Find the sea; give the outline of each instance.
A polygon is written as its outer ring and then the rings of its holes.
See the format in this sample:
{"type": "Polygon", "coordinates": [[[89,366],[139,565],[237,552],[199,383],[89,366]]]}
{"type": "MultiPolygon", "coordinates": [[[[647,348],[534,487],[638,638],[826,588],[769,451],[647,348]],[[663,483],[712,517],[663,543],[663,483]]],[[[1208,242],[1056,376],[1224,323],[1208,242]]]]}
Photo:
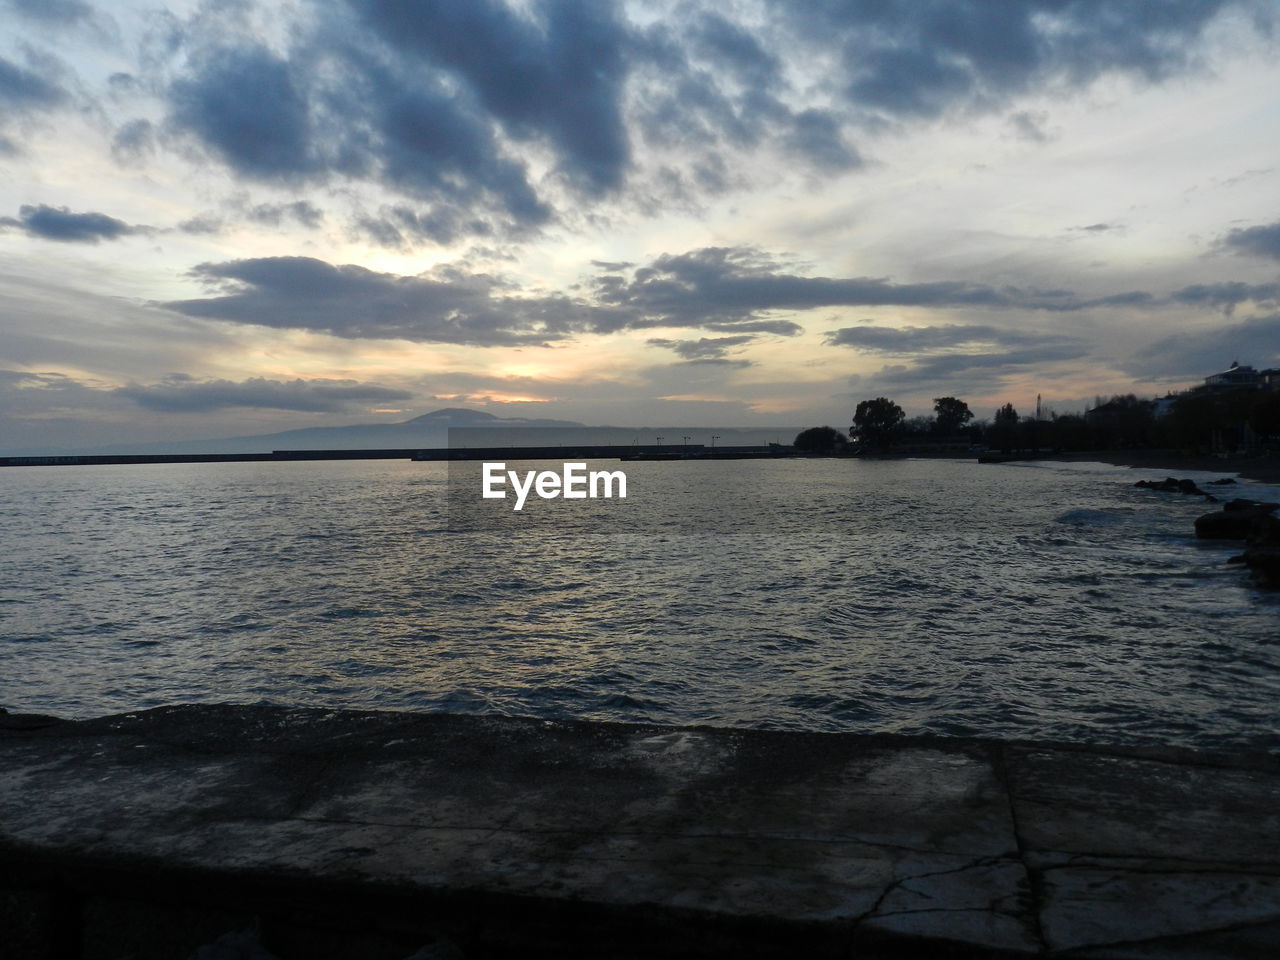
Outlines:
{"type": "MultiPolygon", "coordinates": [[[[450,514],[450,465],[399,460],[24,467],[0,469],[0,708],[83,718],[178,703],[223,702],[868,733],[890,733],[1280,751],[1280,594],[1254,586],[1244,568],[1227,562],[1240,545],[1196,540],[1192,521],[1213,507],[1200,498],[1136,488],[1134,481],[1166,474],[1087,463],[1030,462],[993,465],[937,459],[781,459],[592,464],[628,473],[628,501],[559,501],[555,523],[460,524],[450,514]],[[626,522],[597,522],[626,507],[626,522]],[[579,506],[597,520],[574,521],[579,506]]],[[[1280,488],[1242,482],[1218,494],[1280,500],[1280,488]]]]}

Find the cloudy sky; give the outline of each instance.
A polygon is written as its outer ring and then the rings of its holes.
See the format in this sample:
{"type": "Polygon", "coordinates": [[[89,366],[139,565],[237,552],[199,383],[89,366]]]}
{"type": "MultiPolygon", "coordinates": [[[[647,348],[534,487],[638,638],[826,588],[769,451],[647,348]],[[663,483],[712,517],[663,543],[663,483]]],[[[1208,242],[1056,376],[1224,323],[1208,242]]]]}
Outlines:
{"type": "Polygon", "coordinates": [[[1162,396],[1235,361],[1280,364],[1280,25],[1271,0],[744,0],[609,3],[604,0],[173,0],[0,0],[0,449],[67,448],[404,419],[444,406],[608,424],[847,425],[858,400],[885,394],[919,414],[939,395],[962,396],[983,417],[1005,401],[1030,411],[1037,393],[1062,413],[1117,391],[1162,396]]]}

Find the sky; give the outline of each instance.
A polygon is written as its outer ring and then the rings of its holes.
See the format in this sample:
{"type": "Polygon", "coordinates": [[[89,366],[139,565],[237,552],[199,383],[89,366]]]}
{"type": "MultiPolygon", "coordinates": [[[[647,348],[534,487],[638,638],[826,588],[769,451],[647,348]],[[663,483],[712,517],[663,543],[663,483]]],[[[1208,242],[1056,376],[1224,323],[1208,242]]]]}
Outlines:
{"type": "Polygon", "coordinates": [[[1270,0],[733,0],[611,3],[606,0],[214,0],[207,2],[0,0],[0,453],[222,437],[304,427],[399,421],[443,407],[610,425],[848,426],[858,401],[884,395],[919,416],[941,395],[964,398],[981,419],[1005,402],[1071,413],[1114,393],[1164,396],[1235,362],[1280,366],[1280,9],[1270,0]]]}

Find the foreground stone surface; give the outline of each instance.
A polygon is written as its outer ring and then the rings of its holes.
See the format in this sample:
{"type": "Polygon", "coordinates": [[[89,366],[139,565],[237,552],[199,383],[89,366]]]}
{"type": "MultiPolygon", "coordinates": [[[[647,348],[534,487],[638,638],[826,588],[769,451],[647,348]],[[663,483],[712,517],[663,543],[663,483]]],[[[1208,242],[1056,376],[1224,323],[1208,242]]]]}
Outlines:
{"type": "Polygon", "coordinates": [[[75,723],[0,722],[0,879],[0,943],[9,931],[10,956],[172,957],[249,926],[276,957],[405,957],[425,944],[428,956],[903,956],[923,948],[930,956],[1271,957],[1280,955],[1280,758],[971,741],[251,707],[188,705],[75,723]]]}

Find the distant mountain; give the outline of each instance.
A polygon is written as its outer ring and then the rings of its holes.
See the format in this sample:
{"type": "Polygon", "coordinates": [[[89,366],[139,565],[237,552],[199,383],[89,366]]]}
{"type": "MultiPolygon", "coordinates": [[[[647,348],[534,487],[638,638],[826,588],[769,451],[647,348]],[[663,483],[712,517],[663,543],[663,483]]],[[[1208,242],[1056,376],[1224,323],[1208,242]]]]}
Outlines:
{"type": "Polygon", "coordinates": [[[504,418],[485,412],[460,408],[444,408],[402,422],[297,429],[275,433],[208,440],[175,441],[137,445],[116,445],[85,452],[111,454],[265,453],[275,450],[309,450],[407,448],[443,448],[449,446],[449,430],[461,428],[494,431],[493,445],[528,442],[506,439],[507,433],[534,430],[541,434],[584,429],[582,424],[571,421],[514,417],[504,418]]]}

